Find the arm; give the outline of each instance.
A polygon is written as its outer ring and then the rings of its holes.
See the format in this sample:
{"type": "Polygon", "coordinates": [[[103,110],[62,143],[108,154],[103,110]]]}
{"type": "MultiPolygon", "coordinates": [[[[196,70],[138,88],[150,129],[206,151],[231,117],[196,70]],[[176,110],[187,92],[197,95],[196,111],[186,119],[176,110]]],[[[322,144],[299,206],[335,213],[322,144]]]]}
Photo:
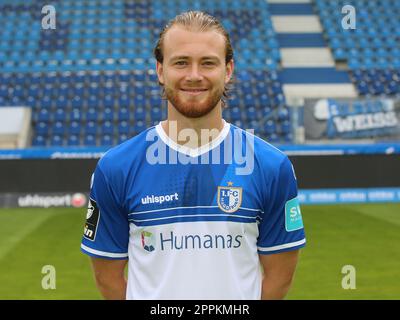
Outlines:
{"type": "Polygon", "coordinates": [[[283,299],[286,295],[291,285],[298,259],[299,250],[291,251],[268,255],[259,255],[260,261],[262,265],[264,272],[262,284],[262,291],[261,300],[274,300],[283,299]]]}
{"type": "Polygon", "coordinates": [[[113,260],[97,258],[91,258],[94,274],[97,286],[103,296],[107,300],[126,300],[126,290],[127,284],[124,273],[125,267],[128,260],[113,260]]]}

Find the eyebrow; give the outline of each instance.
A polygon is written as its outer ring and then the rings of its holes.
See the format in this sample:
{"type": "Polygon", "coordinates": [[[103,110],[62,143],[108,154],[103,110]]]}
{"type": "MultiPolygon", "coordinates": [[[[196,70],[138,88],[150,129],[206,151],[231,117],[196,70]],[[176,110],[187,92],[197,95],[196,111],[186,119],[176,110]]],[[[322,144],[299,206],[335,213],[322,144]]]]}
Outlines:
{"type": "MultiPolygon", "coordinates": [[[[190,58],[190,56],[186,56],[182,55],[184,56],[176,56],[171,58],[170,61],[181,60],[189,60],[190,58]]],[[[215,60],[219,61],[219,57],[217,56],[204,56],[206,57],[202,57],[201,60],[215,60]]]]}

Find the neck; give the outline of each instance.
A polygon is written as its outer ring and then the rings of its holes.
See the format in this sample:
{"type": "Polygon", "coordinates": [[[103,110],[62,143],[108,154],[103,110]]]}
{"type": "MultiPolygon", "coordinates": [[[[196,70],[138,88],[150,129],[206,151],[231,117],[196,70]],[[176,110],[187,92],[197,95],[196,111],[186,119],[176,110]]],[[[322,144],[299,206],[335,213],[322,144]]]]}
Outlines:
{"type": "Polygon", "coordinates": [[[222,118],[222,113],[221,100],[213,110],[203,117],[197,118],[189,118],[184,116],[177,111],[173,105],[168,100],[168,116],[167,120],[161,122],[161,126],[170,139],[181,145],[184,145],[190,148],[197,148],[210,142],[216,138],[224,127],[224,122],[222,118]]]}

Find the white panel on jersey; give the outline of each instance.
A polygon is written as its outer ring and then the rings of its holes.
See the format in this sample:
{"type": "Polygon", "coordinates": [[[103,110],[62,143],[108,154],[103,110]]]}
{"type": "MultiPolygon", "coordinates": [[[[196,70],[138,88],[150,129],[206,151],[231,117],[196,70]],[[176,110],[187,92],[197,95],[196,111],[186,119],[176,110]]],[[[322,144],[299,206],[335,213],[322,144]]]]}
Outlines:
{"type": "Polygon", "coordinates": [[[278,33],[320,33],[323,31],[320,22],[319,17],[315,15],[300,15],[296,16],[292,15],[273,15],[271,17],[274,29],[278,33]]]}

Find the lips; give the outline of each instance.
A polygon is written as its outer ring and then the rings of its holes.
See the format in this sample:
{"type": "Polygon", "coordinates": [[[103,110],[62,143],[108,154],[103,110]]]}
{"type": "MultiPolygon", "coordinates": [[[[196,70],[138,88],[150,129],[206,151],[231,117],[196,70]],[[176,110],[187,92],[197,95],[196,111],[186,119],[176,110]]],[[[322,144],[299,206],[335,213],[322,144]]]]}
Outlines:
{"type": "Polygon", "coordinates": [[[183,88],[180,90],[187,92],[200,92],[207,91],[207,89],[201,88],[183,88]]]}
{"type": "Polygon", "coordinates": [[[193,96],[196,96],[202,94],[202,93],[207,91],[209,89],[199,88],[182,88],[181,91],[182,91],[186,94],[193,96]]]}

